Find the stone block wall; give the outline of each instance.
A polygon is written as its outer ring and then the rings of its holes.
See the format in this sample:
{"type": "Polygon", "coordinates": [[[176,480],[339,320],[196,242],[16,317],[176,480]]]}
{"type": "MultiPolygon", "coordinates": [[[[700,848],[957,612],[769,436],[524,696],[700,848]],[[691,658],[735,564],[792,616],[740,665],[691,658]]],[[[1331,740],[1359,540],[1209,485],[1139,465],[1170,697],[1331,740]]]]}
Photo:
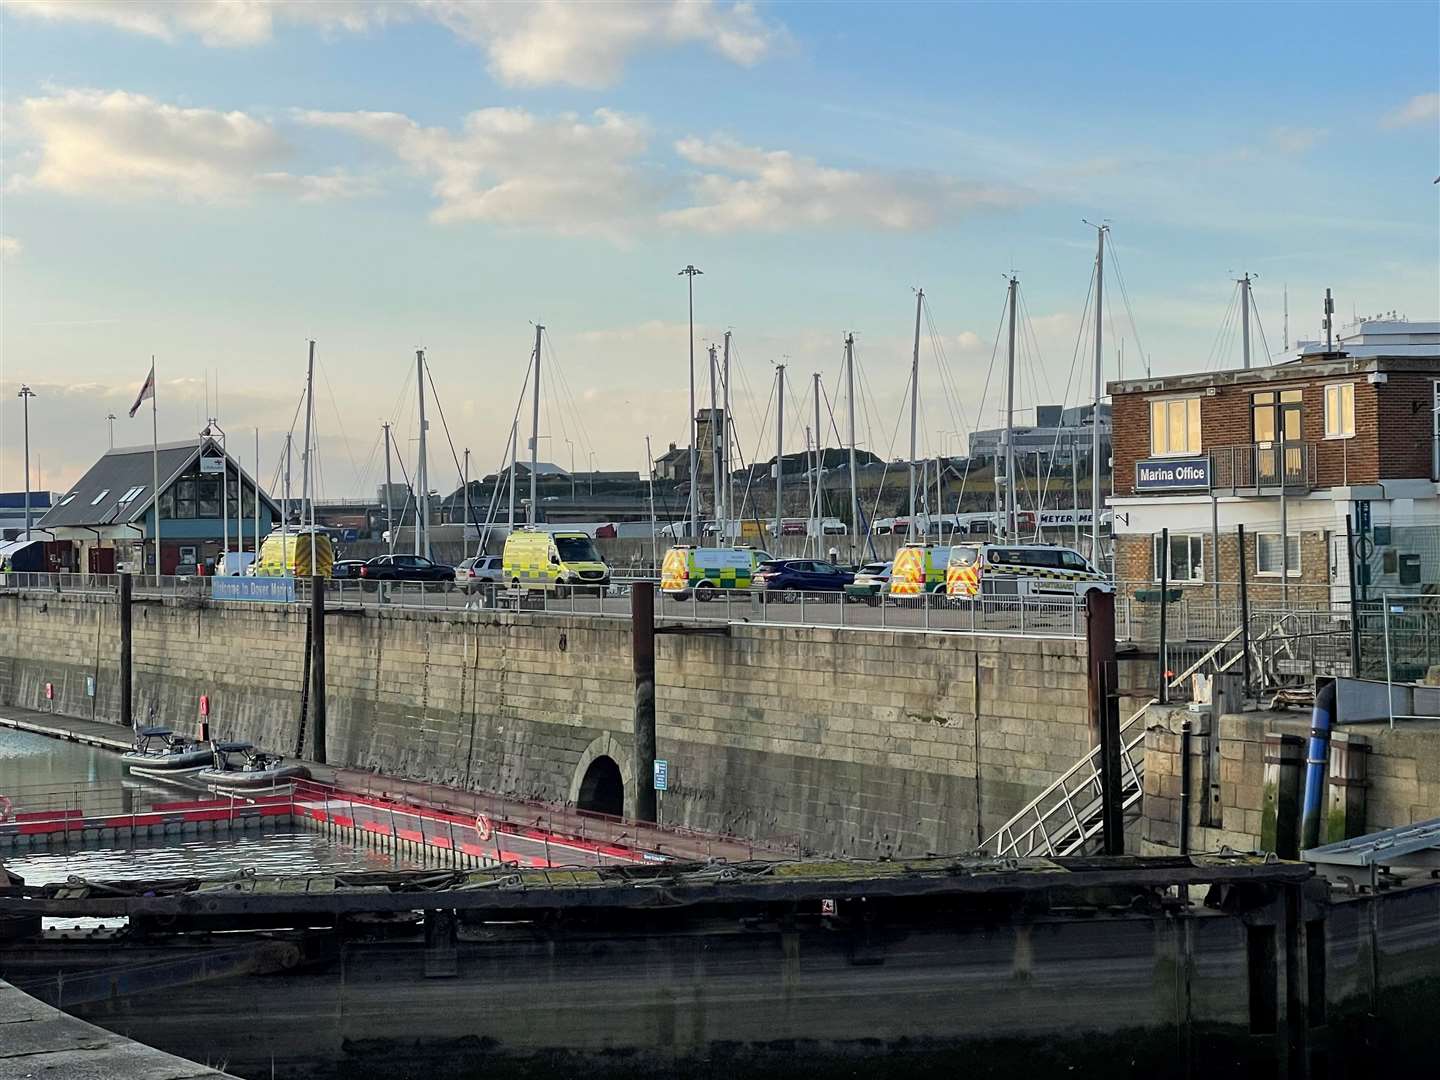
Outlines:
{"type": "MultiPolygon", "coordinates": [[[[657,639],[657,755],[670,762],[670,788],[660,796],[661,821],[703,830],[783,840],[817,850],[865,855],[970,850],[1091,747],[1083,641],[734,624],[729,637],[662,635],[657,639]]],[[[327,616],[329,762],[556,803],[574,802],[587,764],[601,754],[617,761],[631,807],[636,782],[630,757],[633,696],[629,621],[586,616],[369,610],[327,616]]],[[[194,731],[201,693],[209,696],[211,732],[293,755],[297,739],[307,615],[302,607],[137,603],[134,617],[135,719],[194,731]]],[[[0,597],[0,653],[13,670],[7,704],[118,720],[118,606],[65,596],[41,599],[0,597]],[[96,697],[86,696],[86,674],[95,678],[96,697]]]]}
{"type": "MultiPolygon", "coordinates": [[[[1191,737],[1190,849],[1196,852],[1217,850],[1222,844],[1243,851],[1260,849],[1264,791],[1265,735],[1273,732],[1306,738],[1310,719],[1305,712],[1257,712],[1221,715],[1218,724],[1220,743],[1218,816],[1206,807],[1208,735],[1202,723],[1191,737]]],[[[1370,832],[1440,816],[1440,721],[1399,721],[1393,731],[1385,724],[1353,724],[1340,727],[1351,741],[1368,746],[1364,824],[1355,832],[1370,832]]],[[[1179,849],[1181,721],[1189,715],[1183,709],[1152,707],[1146,739],[1143,854],[1172,853],[1179,849]]]]}

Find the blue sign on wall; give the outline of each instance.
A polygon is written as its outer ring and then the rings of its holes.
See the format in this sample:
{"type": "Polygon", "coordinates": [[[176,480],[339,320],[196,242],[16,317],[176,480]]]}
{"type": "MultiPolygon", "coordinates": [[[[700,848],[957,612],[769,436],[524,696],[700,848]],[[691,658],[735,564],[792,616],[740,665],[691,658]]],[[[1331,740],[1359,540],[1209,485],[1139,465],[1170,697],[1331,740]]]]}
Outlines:
{"type": "Polygon", "coordinates": [[[658,791],[664,791],[668,790],[668,760],[660,759],[655,759],[653,763],[654,775],[654,788],[658,791]]]}
{"type": "Polygon", "coordinates": [[[1136,462],[1136,491],[1211,490],[1211,461],[1207,455],[1198,457],[1149,459],[1136,462]]]}
{"type": "Polygon", "coordinates": [[[216,600],[258,602],[289,603],[295,601],[295,583],[293,577],[265,577],[219,576],[211,579],[211,597],[216,600]]]}

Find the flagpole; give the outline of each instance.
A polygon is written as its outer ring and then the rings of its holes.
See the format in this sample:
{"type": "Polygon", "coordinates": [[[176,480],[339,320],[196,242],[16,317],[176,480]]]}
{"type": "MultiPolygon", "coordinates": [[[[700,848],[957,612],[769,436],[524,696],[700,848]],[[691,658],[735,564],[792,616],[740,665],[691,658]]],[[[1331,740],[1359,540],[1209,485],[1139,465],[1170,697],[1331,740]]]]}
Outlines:
{"type": "Polygon", "coordinates": [[[159,588],[162,570],[161,563],[161,505],[158,466],[158,408],[155,381],[155,359],[152,353],[151,388],[152,416],[152,466],[153,500],[155,519],[154,533],[156,562],[155,567],[155,584],[159,588]]]}

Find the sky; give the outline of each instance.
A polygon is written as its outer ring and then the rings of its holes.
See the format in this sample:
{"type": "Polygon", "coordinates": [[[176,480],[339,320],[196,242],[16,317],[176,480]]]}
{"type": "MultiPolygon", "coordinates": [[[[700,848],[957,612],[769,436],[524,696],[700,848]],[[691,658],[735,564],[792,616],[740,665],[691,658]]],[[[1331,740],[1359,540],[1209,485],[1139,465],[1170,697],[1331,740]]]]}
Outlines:
{"type": "MultiPolygon", "coordinates": [[[[1234,279],[1254,274],[1256,352],[1278,354],[1288,338],[1318,337],[1323,289],[1333,288],[1340,319],[1392,310],[1417,320],[1440,316],[1440,4],[1295,5],[612,2],[519,4],[469,0],[189,0],[7,0],[0,9],[4,125],[0,196],[0,491],[23,487],[20,384],[29,384],[32,486],[64,492],[107,446],[112,411],[116,446],[150,442],[149,415],[126,416],[155,356],[160,440],[191,438],[215,415],[248,467],[259,430],[261,482],[272,486],[303,387],[309,338],[317,341],[316,433],[321,496],[371,495],[384,474],[381,423],[393,423],[396,478],[416,467],[415,349],[429,357],[431,485],[449,490],[470,447],[472,477],[501,464],[539,321],[545,328],[539,456],[567,467],[642,470],[648,434],[657,452],[687,439],[689,351],[685,265],[694,264],[697,393],[708,402],[707,346],[730,329],[737,438],[745,460],[774,454],[774,364],[787,365],[786,452],[800,450],[814,418],[811,373],[822,373],[822,426],[832,446],[846,433],[841,343],[855,333],[859,441],[887,458],[907,453],[906,401],[917,289],[922,289],[920,452],[963,453],[965,431],[998,423],[1003,399],[1005,278],[1021,282],[1017,407],[1089,400],[1095,224],[1109,223],[1103,317],[1105,378],[1240,366],[1234,279]],[[1361,55],[1345,45],[1350,26],[1378,43],[1361,55]]],[[[528,456],[529,405],[521,412],[520,457],[528,456]]]]}

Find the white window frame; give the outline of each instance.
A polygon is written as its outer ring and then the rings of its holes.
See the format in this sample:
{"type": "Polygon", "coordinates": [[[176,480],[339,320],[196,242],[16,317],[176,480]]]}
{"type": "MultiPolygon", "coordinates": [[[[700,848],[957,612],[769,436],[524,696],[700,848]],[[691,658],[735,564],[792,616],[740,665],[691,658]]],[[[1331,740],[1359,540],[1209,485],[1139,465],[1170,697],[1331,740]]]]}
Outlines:
{"type": "Polygon", "coordinates": [[[1355,434],[1355,421],[1354,382],[1328,383],[1323,387],[1324,419],[1325,438],[1329,440],[1354,438],[1355,434]],[[1347,396],[1349,400],[1349,430],[1345,429],[1343,419],[1345,410],[1344,406],[1347,396]],[[1336,392],[1336,400],[1339,416],[1332,410],[1332,391],[1336,392]]]}
{"type": "Polygon", "coordinates": [[[1433,426],[1432,449],[1432,479],[1440,480],[1440,380],[1434,380],[1433,385],[1433,403],[1432,414],[1433,426]]]}
{"type": "Polygon", "coordinates": [[[1191,457],[1201,454],[1203,445],[1203,408],[1200,395],[1194,394],[1176,397],[1156,398],[1147,400],[1151,457],[1191,457]],[[1182,403],[1186,409],[1185,438],[1186,446],[1181,449],[1169,446],[1169,408],[1182,403]],[[1196,445],[1190,447],[1188,410],[1190,401],[1196,402],[1196,445]],[[1165,423],[1162,428],[1164,440],[1157,444],[1157,432],[1155,422],[1155,406],[1163,406],[1166,412],[1165,423]],[[1156,448],[1163,445],[1163,449],[1156,448]]]}
{"type": "Polygon", "coordinates": [[[96,506],[109,494],[111,489],[107,488],[101,490],[92,500],[90,504],[92,506],[96,506]]]}
{"type": "MultiPolygon", "coordinates": [[[[1279,578],[1283,575],[1280,567],[1268,570],[1262,568],[1260,556],[1262,539],[1274,539],[1282,536],[1278,530],[1256,532],[1255,558],[1256,576],[1279,578]]],[[[1285,568],[1290,578],[1300,577],[1302,570],[1301,564],[1303,551],[1302,534],[1297,531],[1292,531],[1287,536],[1295,541],[1294,557],[1285,568]]]]}
{"type": "Polygon", "coordinates": [[[69,492],[57,505],[62,507],[67,505],[75,499],[78,493],[76,492],[69,492]]]}
{"type": "MultiPolygon", "coordinates": [[[[1199,557],[1187,559],[1187,563],[1192,569],[1192,576],[1180,579],[1167,574],[1167,584],[1203,584],[1205,580],[1204,533],[1179,533],[1171,532],[1168,539],[1173,546],[1179,539],[1187,542],[1187,554],[1192,555],[1198,550],[1199,557]]],[[[1161,580],[1161,541],[1165,534],[1156,532],[1152,537],[1152,561],[1153,581],[1158,584],[1161,580]]],[[[1169,564],[1169,552],[1165,552],[1166,563],[1169,564]]]]}

